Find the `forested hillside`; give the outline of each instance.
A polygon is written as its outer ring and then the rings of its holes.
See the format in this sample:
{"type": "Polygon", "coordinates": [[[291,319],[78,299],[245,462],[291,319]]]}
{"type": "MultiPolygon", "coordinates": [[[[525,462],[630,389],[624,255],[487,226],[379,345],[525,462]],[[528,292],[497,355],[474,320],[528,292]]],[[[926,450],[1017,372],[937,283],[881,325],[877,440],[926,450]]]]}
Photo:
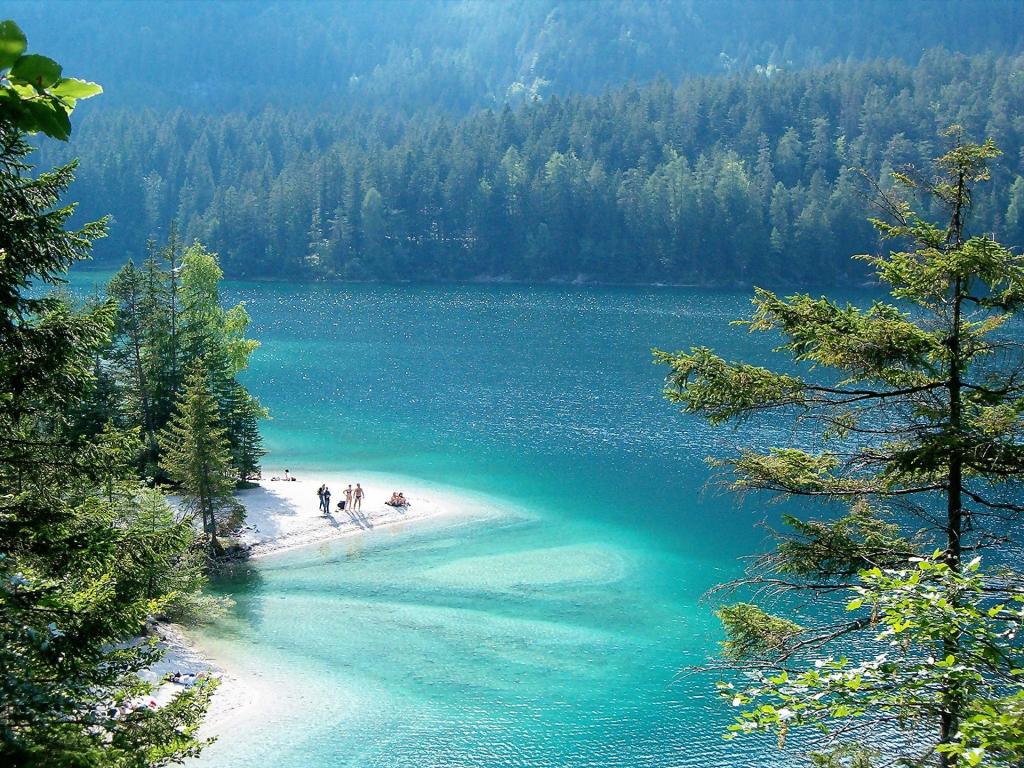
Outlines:
{"type": "Polygon", "coordinates": [[[88,115],[65,152],[83,160],[74,192],[86,217],[112,211],[115,221],[100,254],[114,262],[142,254],[146,239],[176,219],[188,239],[198,238],[218,252],[229,276],[373,279],[498,279],[731,284],[751,282],[818,283],[861,278],[848,254],[877,249],[877,237],[867,223],[869,182],[854,169],[864,168],[871,180],[886,186],[889,172],[911,162],[925,168],[938,149],[938,130],[957,121],[970,135],[992,137],[1006,154],[995,164],[996,181],[976,200],[971,224],[1013,242],[1024,242],[1024,57],[966,56],[934,50],[912,66],[896,60],[839,63],[791,71],[744,73],[620,88],[591,96],[556,97],[474,114],[459,121],[440,115],[409,117],[364,109],[349,112],[265,109],[256,114],[112,110],[88,115]]]}
{"type": "Polygon", "coordinates": [[[454,113],[542,96],[598,92],[610,85],[649,81],[661,75],[675,82],[688,75],[751,71],[756,67],[795,68],[844,59],[897,58],[915,62],[925,49],[937,45],[956,52],[1021,53],[1024,4],[1010,0],[930,0],[926,2],[894,2],[890,0],[585,0],[443,0],[291,2],[191,2],[187,0],[66,0],[56,3],[8,0],[4,11],[18,18],[29,35],[71,67],[93,72],[96,79],[110,84],[101,110],[120,105],[180,106],[214,112],[244,108],[309,106],[337,114],[357,106],[384,107],[392,111],[444,110],[454,113]]]}

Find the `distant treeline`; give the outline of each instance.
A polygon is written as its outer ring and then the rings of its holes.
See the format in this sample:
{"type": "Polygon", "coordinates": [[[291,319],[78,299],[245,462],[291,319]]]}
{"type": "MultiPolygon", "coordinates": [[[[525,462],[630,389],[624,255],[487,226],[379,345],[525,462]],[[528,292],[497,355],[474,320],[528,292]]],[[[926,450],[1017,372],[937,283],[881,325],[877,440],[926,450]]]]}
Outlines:
{"type": "Polygon", "coordinates": [[[761,72],[625,87],[597,96],[554,97],[454,121],[439,115],[404,119],[386,113],[356,112],[341,117],[309,110],[213,115],[158,111],[105,112],[83,119],[68,150],[82,160],[73,192],[87,216],[113,212],[112,236],[96,249],[109,260],[139,254],[141,243],[174,219],[187,239],[199,239],[218,252],[228,276],[432,280],[510,279],[723,284],[758,282],[829,283],[863,277],[848,255],[878,249],[877,237],[868,223],[870,182],[888,186],[888,173],[911,163],[925,169],[941,147],[938,131],[959,122],[973,138],[992,137],[1005,152],[972,212],[972,228],[993,232],[1011,245],[1024,242],[1024,57],[960,56],[933,49],[914,66],[897,61],[834,64],[800,71],[761,72]]]}

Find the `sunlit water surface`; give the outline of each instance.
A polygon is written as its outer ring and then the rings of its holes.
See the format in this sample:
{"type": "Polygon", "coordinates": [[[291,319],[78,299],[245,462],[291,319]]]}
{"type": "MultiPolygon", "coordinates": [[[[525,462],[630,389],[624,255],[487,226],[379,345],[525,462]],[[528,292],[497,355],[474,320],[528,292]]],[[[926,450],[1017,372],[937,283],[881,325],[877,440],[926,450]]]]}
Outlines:
{"type": "Polygon", "coordinates": [[[237,601],[229,620],[202,633],[202,642],[223,665],[275,692],[254,717],[231,726],[197,763],[202,766],[423,768],[433,766],[553,768],[567,766],[756,766],[780,763],[778,753],[766,744],[721,739],[732,713],[715,696],[713,676],[680,676],[680,669],[708,660],[721,637],[712,606],[700,598],[711,585],[739,574],[740,557],[763,548],[764,531],[755,524],[780,510],[704,488],[710,473],[704,459],[737,443],[767,445],[790,435],[781,425],[763,425],[739,435],[681,415],[660,396],[664,369],[652,366],[650,349],[707,344],[730,356],[767,361],[769,343],[727,323],[749,312],[748,294],[677,289],[355,286],[228,283],[226,300],[245,300],[261,343],[245,381],[274,415],[265,428],[268,471],[291,470],[314,479],[320,470],[391,472],[498,498],[498,517],[461,519],[368,535],[258,561],[251,573],[219,585],[237,601]]]}

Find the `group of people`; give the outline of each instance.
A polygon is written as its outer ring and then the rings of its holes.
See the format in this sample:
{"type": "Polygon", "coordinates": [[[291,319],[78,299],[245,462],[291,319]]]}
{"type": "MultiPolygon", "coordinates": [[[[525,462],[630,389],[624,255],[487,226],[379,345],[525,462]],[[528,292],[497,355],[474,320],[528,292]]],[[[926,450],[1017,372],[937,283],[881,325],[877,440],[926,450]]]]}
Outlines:
{"type": "MultiPolygon", "coordinates": [[[[365,493],[361,485],[357,482],[354,488],[350,483],[344,492],[344,498],[337,502],[337,510],[355,512],[360,511],[365,493]]],[[[327,484],[322,484],[317,491],[319,502],[319,510],[323,516],[329,516],[331,512],[331,492],[327,484]]],[[[403,509],[411,504],[401,491],[395,491],[385,505],[403,509]]]]}
{"type": "MultiPolygon", "coordinates": [[[[356,483],[355,488],[350,483],[344,493],[344,499],[338,501],[337,506],[338,510],[345,510],[354,511],[361,510],[361,505],[365,494],[360,484],[356,483]]],[[[326,484],[322,484],[317,491],[320,511],[325,516],[329,516],[331,509],[330,505],[331,497],[331,492],[326,484]]]]}

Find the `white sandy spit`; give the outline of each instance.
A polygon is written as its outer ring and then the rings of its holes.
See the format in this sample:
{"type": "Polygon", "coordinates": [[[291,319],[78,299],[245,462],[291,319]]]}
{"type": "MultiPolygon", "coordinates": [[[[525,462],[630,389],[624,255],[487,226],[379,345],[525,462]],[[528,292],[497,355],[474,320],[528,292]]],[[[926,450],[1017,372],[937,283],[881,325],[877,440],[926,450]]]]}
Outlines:
{"type": "MultiPolygon", "coordinates": [[[[239,491],[238,498],[246,508],[245,526],[238,539],[250,549],[250,558],[261,558],[288,550],[348,536],[371,536],[383,531],[392,532],[404,526],[441,518],[475,520],[504,516],[526,516],[526,513],[481,495],[457,493],[444,488],[402,478],[365,473],[342,475],[336,472],[301,472],[296,480],[262,480],[258,487],[239,491]],[[364,496],[361,510],[338,510],[337,502],[344,499],[347,485],[362,484],[364,496]],[[325,517],[320,510],[317,488],[326,483],[331,492],[331,514],[325,517]],[[410,504],[402,509],[384,504],[395,491],[402,492],[410,504]]],[[[205,655],[183,628],[173,624],[160,624],[157,628],[165,654],[161,662],[146,672],[144,677],[155,684],[176,672],[193,675],[213,675],[221,680],[204,723],[203,736],[213,736],[232,727],[235,722],[258,716],[254,709],[273,698],[273,689],[264,690],[264,681],[235,676],[205,655]]],[[[152,697],[153,705],[162,706],[182,690],[179,684],[165,682],[157,687],[152,697]]]]}
{"type": "Polygon", "coordinates": [[[463,495],[412,481],[366,473],[347,476],[336,473],[300,473],[298,480],[262,480],[258,487],[241,491],[236,497],[246,506],[246,522],[239,540],[249,547],[252,558],[345,536],[367,534],[392,526],[441,517],[463,516],[479,518],[496,515],[496,505],[482,496],[463,495]],[[358,481],[365,491],[361,509],[338,510],[337,503],[345,498],[345,490],[350,483],[354,489],[358,481]],[[329,517],[320,512],[317,491],[321,484],[326,484],[331,492],[329,517]],[[402,492],[410,504],[402,509],[386,505],[394,492],[402,492]]]}

